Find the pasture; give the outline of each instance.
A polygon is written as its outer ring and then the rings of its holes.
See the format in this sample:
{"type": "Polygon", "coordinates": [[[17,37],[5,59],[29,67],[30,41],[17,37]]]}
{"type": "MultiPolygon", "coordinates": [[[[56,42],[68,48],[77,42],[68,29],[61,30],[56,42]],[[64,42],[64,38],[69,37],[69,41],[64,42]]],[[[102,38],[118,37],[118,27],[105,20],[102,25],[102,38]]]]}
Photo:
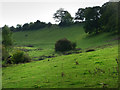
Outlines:
{"type": "Polygon", "coordinates": [[[2,73],[3,77],[2,78],[2,82],[3,88],[104,88],[102,87],[116,88],[117,86],[118,73],[117,70],[117,64],[116,60],[118,57],[118,44],[116,39],[118,36],[111,33],[102,33],[98,35],[91,36],[87,35],[84,31],[83,26],[75,25],[73,26],[64,28],[54,27],[50,28],[46,28],[41,30],[30,31],[18,32],[13,33],[13,38],[15,42],[15,49],[23,49],[23,51],[27,53],[32,59],[32,61],[28,63],[11,65],[7,67],[3,67],[2,69],[2,73]],[[81,50],[78,50],[78,53],[72,53],[68,55],[57,53],[54,50],[54,45],[57,40],[61,39],[62,38],[66,38],[72,41],[77,43],[77,48],[81,48],[81,50]],[[91,49],[91,48],[96,50],[91,52],[86,52],[87,49],[91,49]],[[44,57],[46,58],[41,59],[42,56],[46,56],[44,57]],[[46,57],[47,56],[55,56],[53,57],[46,57]]]}

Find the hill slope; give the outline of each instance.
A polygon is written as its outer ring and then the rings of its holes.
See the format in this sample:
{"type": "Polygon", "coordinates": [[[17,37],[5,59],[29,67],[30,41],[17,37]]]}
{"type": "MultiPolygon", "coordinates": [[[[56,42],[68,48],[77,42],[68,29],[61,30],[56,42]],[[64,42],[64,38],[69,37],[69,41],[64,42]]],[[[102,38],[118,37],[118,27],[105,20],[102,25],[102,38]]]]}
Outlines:
{"type": "Polygon", "coordinates": [[[106,84],[108,88],[116,88],[117,86],[117,81],[118,75],[116,67],[117,67],[116,59],[118,55],[118,47],[116,46],[111,46],[111,47],[103,49],[98,50],[93,52],[86,52],[78,54],[64,55],[53,58],[47,59],[40,61],[35,61],[28,63],[24,64],[14,65],[9,67],[3,68],[3,72],[2,81],[3,88],[86,88],[101,88],[105,85],[102,84],[106,84]],[[76,60],[79,64],[77,66],[76,64],[76,60]]]}
{"type": "Polygon", "coordinates": [[[55,55],[58,57],[47,58],[43,60],[37,61],[33,61],[29,63],[14,65],[12,65],[8,67],[3,68],[3,75],[2,80],[3,88],[100,88],[104,87],[104,84],[106,84],[106,87],[112,88],[116,88],[117,86],[117,82],[118,76],[116,59],[118,56],[118,47],[116,38],[117,36],[110,33],[102,33],[98,35],[94,36],[88,36],[85,32],[84,34],[84,30],[82,26],[74,25],[74,26],[63,28],[54,27],[41,30],[30,31],[18,32],[13,33],[13,37],[16,41],[16,45],[23,47],[24,46],[28,45],[32,45],[35,47],[24,47],[24,49],[31,50],[27,52],[32,58],[32,59],[36,58],[38,60],[40,56],[45,55],[56,54],[54,51],[54,45],[57,40],[63,38],[67,38],[72,41],[76,42],[78,48],[83,48],[82,53],[66,55],[59,54],[61,55],[55,55]],[[89,52],[85,52],[86,47],[87,48],[95,48],[96,50],[97,51],[89,52]],[[103,47],[101,48],[96,48],[100,46],[103,47]],[[39,48],[41,50],[36,50],[39,48]]]}
{"type": "Polygon", "coordinates": [[[54,45],[56,41],[62,38],[66,38],[72,41],[77,43],[77,47],[82,48],[94,47],[102,45],[112,43],[108,41],[111,40],[115,38],[116,36],[111,35],[111,33],[103,33],[96,36],[89,36],[85,33],[82,25],[74,25],[69,27],[63,28],[55,27],[42,29],[42,30],[29,31],[19,32],[13,33],[13,39],[15,40],[15,44],[20,45],[33,45],[33,46],[45,49],[49,49],[54,48],[54,45]]]}

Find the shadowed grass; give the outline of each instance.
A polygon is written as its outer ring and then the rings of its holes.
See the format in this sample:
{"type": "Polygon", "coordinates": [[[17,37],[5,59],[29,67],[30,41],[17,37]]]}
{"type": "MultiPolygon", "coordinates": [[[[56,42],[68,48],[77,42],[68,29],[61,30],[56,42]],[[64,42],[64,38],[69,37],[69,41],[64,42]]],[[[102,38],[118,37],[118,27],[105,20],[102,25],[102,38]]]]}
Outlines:
{"type": "Polygon", "coordinates": [[[113,35],[110,33],[102,33],[98,35],[93,36],[89,36],[88,38],[88,36],[84,31],[83,27],[78,25],[74,25],[69,27],[63,28],[47,28],[40,30],[30,31],[18,32],[13,33],[13,39],[15,40],[15,44],[20,46],[20,45],[24,46],[25,45],[32,45],[37,48],[48,49],[54,49],[54,45],[56,41],[62,38],[66,38],[72,41],[77,43],[77,47],[80,48],[85,49],[83,48],[94,47],[99,46],[111,43],[117,43],[117,41],[110,42],[109,40],[111,40],[116,37],[117,37],[117,35],[113,35]],[[29,36],[25,37],[26,33],[29,36]]]}

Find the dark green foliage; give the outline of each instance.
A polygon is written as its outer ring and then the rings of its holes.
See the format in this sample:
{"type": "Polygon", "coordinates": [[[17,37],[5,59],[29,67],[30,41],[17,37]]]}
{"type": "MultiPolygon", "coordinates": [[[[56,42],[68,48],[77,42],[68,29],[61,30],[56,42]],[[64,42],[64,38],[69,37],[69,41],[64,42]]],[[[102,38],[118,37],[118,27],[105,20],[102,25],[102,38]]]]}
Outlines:
{"type": "Polygon", "coordinates": [[[36,22],[35,21],[33,25],[31,25],[30,29],[33,30],[39,29],[43,28],[47,26],[46,23],[42,22],[41,23],[38,19],[36,22]]]}
{"type": "Polygon", "coordinates": [[[5,47],[3,45],[2,48],[2,60],[4,61],[8,59],[6,58],[10,55],[9,54],[5,47]]]}
{"type": "Polygon", "coordinates": [[[30,62],[31,60],[31,59],[28,55],[21,51],[16,51],[11,57],[7,51],[5,51],[4,47],[2,53],[3,53],[2,60],[3,60],[2,65],[4,66],[8,66],[10,64],[16,64],[21,63],[30,62]]]}
{"type": "Polygon", "coordinates": [[[2,47],[2,64],[3,68],[5,66],[7,66],[7,64],[12,64],[11,56],[10,55],[7,49],[3,46],[2,47]]]}
{"type": "Polygon", "coordinates": [[[20,31],[34,30],[43,29],[41,28],[50,27],[53,25],[49,22],[48,24],[44,22],[42,22],[38,20],[36,22],[32,22],[23,24],[24,25],[17,24],[16,28],[12,26],[10,27],[11,31],[15,32],[20,31]]]}
{"type": "Polygon", "coordinates": [[[13,62],[11,58],[11,56],[8,56],[6,60],[3,60],[2,66],[3,65],[4,66],[8,66],[9,64],[13,64],[13,62]]]}
{"type": "Polygon", "coordinates": [[[90,8],[92,7],[90,7],[85,9],[85,24],[84,29],[85,27],[85,32],[90,34],[93,33],[98,33],[100,29],[99,21],[100,17],[100,12],[99,14],[100,9],[101,8],[97,6],[95,7],[90,8]]]}
{"type": "Polygon", "coordinates": [[[34,22],[26,23],[22,26],[22,31],[31,30],[35,30],[39,29],[44,28],[48,25],[47,24],[43,22],[40,22],[38,19],[37,21],[33,23],[34,22]]]}
{"type": "Polygon", "coordinates": [[[60,8],[60,9],[55,12],[57,13],[55,13],[53,18],[57,21],[55,22],[59,22],[59,26],[63,26],[61,27],[65,26],[68,26],[72,24],[73,23],[73,19],[71,15],[68,11],[66,11],[62,8],[60,8]]]}
{"type": "MultiPolygon", "coordinates": [[[[117,2],[108,2],[106,3],[100,7],[100,6],[89,7],[83,8],[79,8],[75,15],[74,20],[76,20],[76,22],[73,21],[73,17],[71,15],[68,11],[63,9],[64,8],[61,8],[55,12],[53,18],[57,21],[55,22],[59,22],[58,26],[63,27],[69,26],[75,24],[79,24],[80,20],[82,22],[84,22],[84,28],[86,33],[91,34],[97,34],[103,32],[118,32],[119,27],[118,23],[119,21],[118,16],[119,18],[118,12],[119,14],[119,8],[118,10],[119,3],[117,2]]],[[[54,25],[49,22],[49,23],[42,22],[38,20],[35,22],[26,23],[23,25],[17,24],[16,28],[12,26],[11,28],[10,26],[11,31],[20,31],[31,30],[35,30],[42,29],[42,28],[54,26],[54,25]]]]}
{"type": "Polygon", "coordinates": [[[100,29],[99,21],[100,15],[99,10],[100,12],[100,7],[98,6],[94,6],[96,7],[88,7],[84,9],[83,8],[79,8],[75,16],[75,20],[82,20],[80,21],[85,22],[84,29],[85,27],[85,32],[90,34],[93,33],[98,33],[100,29]]]}
{"type": "Polygon", "coordinates": [[[72,42],[72,49],[74,50],[75,49],[77,45],[76,46],[76,42],[72,42]]]}
{"type": "Polygon", "coordinates": [[[21,51],[17,51],[13,54],[12,59],[13,63],[15,64],[28,62],[31,60],[29,56],[27,54],[23,54],[25,53],[21,51]]]}
{"type": "MultiPolygon", "coordinates": [[[[12,31],[16,30],[17,31],[21,31],[22,29],[22,25],[18,24],[17,23],[16,29],[12,30],[12,31]]],[[[27,24],[26,23],[26,25],[27,25],[27,24]]],[[[26,26],[26,28],[27,28],[27,27],[26,26]]]]}
{"type": "Polygon", "coordinates": [[[5,25],[2,29],[2,44],[4,45],[5,49],[7,49],[11,47],[13,43],[12,40],[11,36],[12,34],[8,26],[5,25]]]}
{"type": "Polygon", "coordinates": [[[16,28],[13,26],[11,26],[10,29],[11,31],[15,31],[16,28]]]}
{"type": "Polygon", "coordinates": [[[3,62],[2,65],[5,65],[7,62],[9,55],[9,53],[11,49],[13,43],[11,37],[12,34],[8,26],[5,25],[2,29],[2,58],[3,62]]]}
{"type": "Polygon", "coordinates": [[[56,42],[55,47],[55,51],[59,51],[62,52],[71,50],[75,49],[76,45],[76,43],[73,43],[65,38],[63,39],[61,39],[56,42]]]}
{"type": "Polygon", "coordinates": [[[75,15],[75,20],[79,20],[83,21],[85,18],[85,9],[81,8],[80,7],[75,15]]]}
{"type": "Polygon", "coordinates": [[[22,26],[22,30],[29,30],[29,25],[30,24],[26,23],[22,26]]]}
{"type": "Polygon", "coordinates": [[[100,22],[103,32],[114,32],[118,31],[118,4],[120,3],[114,2],[109,2],[105,3],[101,8],[101,12],[100,10],[101,14],[101,17],[100,22]]]}
{"type": "Polygon", "coordinates": [[[94,29],[94,25],[93,22],[95,21],[86,21],[84,26],[85,30],[85,33],[89,33],[89,34],[93,33],[94,29]]]}
{"type": "Polygon", "coordinates": [[[84,9],[85,8],[79,8],[75,16],[75,20],[82,20],[80,21],[85,22],[84,28],[86,33],[91,34],[97,34],[101,32],[117,32],[118,30],[118,7],[119,3],[117,2],[108,2],[103,5],[102,6],[102,7],[97,6],[93,7],[88,7],[84,9]]]}
{"type": "Polygon", "coordinates": [[[51,27],[52,25],[52,23],[50,21],[48,24],[48,27],[51,27]]]}
{"type": "Polygon", "coordinates": [[[72,22],[68,22],[64,21],[65,22],[60,22],[59,25],[60,27],[64,27],[69,26],[73,24],[72,22]]]}

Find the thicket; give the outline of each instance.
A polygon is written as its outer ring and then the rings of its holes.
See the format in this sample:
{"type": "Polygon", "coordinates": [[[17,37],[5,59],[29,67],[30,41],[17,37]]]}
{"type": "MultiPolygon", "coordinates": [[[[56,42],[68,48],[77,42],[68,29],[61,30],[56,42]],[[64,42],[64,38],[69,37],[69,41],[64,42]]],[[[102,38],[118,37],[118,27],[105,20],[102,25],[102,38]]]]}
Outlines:
{"type": "Polygon", "coordinates": [[[85,8],[79,8],[76,14],[75,15],[75,20],[80,20],[85,23],[84,26],[85,32],[89,34],[97,34],[103,32],[118,32],[118,19],[119,21],[118,16],[118,7],[120,4],[119,2],[108,2],[104,4],[100,7],[100,6],[89,7],[85,8]]]}
{"type": "Polygon", "coordinates": [[[16,51],[11,57],[12,62],[13,64],[24,63],[32,61],[31,60],[31,59],[28,54],[26,54],[22,51],[16,51]]]}
{"type": "Polygon", "coordinates": [[[23,52],[21,51],[16,51],[15,53],[11,54],[9,53],[12,52],[14,50],[13,47],[12,33],[10,29],[6,24],[2,29],[2,58],[3,62],[2,60],[2,65],[5,66],[8,64],[15,64],[29,62],[31,60],[29,56],[23,52]]]}
{"type": "Polygon", "coordinates": [[[75,42],[71,42],[71,41],[65,38],[63,39],[58,40],[55,44],[55,51],[60,51],[61,52],[73,50],[76,48],[76,43],[75,42]]]}

